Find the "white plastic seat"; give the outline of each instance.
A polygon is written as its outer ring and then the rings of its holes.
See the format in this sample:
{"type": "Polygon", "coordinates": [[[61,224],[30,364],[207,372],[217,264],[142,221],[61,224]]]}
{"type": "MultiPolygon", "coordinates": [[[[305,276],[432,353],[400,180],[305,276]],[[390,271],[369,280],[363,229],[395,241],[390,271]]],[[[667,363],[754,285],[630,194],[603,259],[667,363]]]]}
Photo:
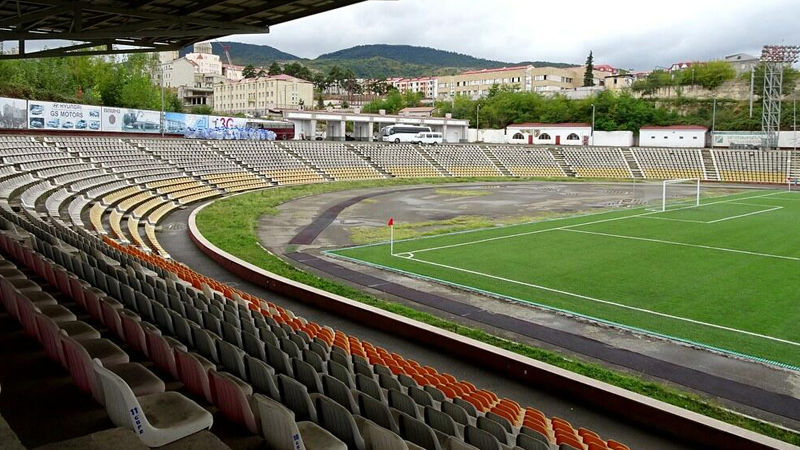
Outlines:
{"type": "Polygon", "coordinates": [[[269,448],[276,450],[347,450],[347,445],[329,432],[313,422],[307,421],[295,422],[295,416],[293,412],[278,402],[260,394],[256,394],[252,397],[260,417],[263,436],[267,442],[269,448]]]}
{"type": "Polygon", "coordinates": [[[213,424],[213,416],[207,411],[188,398],[176,392],[167,392],[136,397],[126,383],[118,376],[102,366],[99,360],[94,360],[94,368],[102,386],[106,402],[106,410],[113,423],[117,426],[132,429],[139,437],[142,443],[152,448],[160,447],[206,429],[210,429],[213,424]]]}

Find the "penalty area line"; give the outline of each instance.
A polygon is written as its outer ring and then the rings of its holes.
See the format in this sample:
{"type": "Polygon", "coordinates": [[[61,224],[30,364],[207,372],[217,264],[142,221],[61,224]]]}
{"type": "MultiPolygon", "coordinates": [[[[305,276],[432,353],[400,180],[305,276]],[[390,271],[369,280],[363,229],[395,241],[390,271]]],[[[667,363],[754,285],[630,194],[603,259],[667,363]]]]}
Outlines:
{"type": "MultiPolygon", "coordinates": [[[[448,265],[414,258],[405,258],[420,263],[479,276],[505,282],[524,286],[540,290],[572,297],[597,303],[634,311],[693,324],[712,328],[734,333],[741,334],[794,346],[800,347],[800,343],[775,337],[710,323],[645,309],[607,300],[600,299],[584,295],[530,283],[520,281],[463,268],[448,265]]],[[[567,231],[580,232],[576,230],[565,230],[567,231]]],[[[496,295],[505,296],[495,293],[496,295]]]]}

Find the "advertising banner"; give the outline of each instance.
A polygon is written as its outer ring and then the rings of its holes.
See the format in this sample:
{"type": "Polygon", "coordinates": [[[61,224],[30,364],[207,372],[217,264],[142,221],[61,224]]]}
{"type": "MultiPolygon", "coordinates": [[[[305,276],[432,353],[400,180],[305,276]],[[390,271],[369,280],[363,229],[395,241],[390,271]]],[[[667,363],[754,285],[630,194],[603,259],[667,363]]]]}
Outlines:
{"type": "Polygon", "coordinates": [[[232,117],[216,116],[208,116],[208,128],[225,128],[246,127],[247,119],[243,118],[232,117]]]}
{"type": "Polygon", "coordinates": [[[765,134],[758,132],[746,132],[724,131],[719,131],[712,134],[712,138],[715,147],[746,148],[757,148],[761,146],[765,138],[765,134]]]}
{"type": "Polygon", "coordinates": [[[11,129],[24,129],[28,127],[27,118],[27,101],[24,100],[0,97],[0,128],[11,129]]]}
{"type": "Polygon", "coordinates": [[[96,106],[64,103],[36,101],[32,100],[28,102],[28,129],[35,129],[73,131],[101,131],[101,107],[96,106]]]}
{"type": "Polygon", "coordinates": [[[139,133],[160,133],[160,112],[156,111],[129,109],[124,110],[124,113],[122,119],[123,124],[122,129],[123,132],[139,133]]]}
{"type": "Polygon", "coordinates": [[[112,107],[102,107],[102,131],[107,132],[122,132],[122,108],[112,107]]]}
{"type": "Polygon", "coordinates": [[[169,134],[184,134],[184,133],[188,127],[195,130],[208,128],[208,116],[202,115],[166,112],[165,115],[165,132],[169,134]]]}

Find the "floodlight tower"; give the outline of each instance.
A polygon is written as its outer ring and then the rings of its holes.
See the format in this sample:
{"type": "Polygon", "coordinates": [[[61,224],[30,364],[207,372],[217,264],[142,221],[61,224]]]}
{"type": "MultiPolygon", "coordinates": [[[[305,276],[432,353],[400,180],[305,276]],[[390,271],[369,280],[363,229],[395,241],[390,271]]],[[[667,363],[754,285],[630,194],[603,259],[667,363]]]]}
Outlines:
{"type": "Polygon", "coordinates": [[[800,46],[775,46],[769,45],[763,47],[761,61],[765,68],[762,125],[762,131],[765,136],[764,148],[770,149],[778,147],[778,135],[780,128],[780,123],[784,66],[793,64],[798,61],[798,55],[800,55],[800,46]]]}

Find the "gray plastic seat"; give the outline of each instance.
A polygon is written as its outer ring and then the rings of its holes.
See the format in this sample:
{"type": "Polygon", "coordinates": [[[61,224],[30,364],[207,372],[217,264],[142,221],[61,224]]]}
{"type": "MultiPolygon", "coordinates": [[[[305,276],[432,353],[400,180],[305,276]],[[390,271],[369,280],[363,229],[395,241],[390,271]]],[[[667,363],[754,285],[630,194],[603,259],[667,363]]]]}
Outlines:
{"type": "Polygon", "coordinates": [[[317,423],[346,444],[349,450],[366,450],[366,446],[357,426],[354,418],[350,412],[344,407],[335,401],[322,395],[316,395],[314,403],[317,411],[318,419],[317,423]]]}
{"type": "Polygon", "coordinates": [[[433,429],[420,420],[416,419],[402,413],[399,417],[399,421],[398,425],[401,437],[427,450],[441,450],[441,445],[433,429]]]}
{"type": "Polygon", "coordinates": [[[248,372],[248,379],[253,386],[254,390],[267,395],[277,401],[281,400],[280,393],[276,383],[276,378],[274,369],[260,359],[245,356],[245,362],[248,372]]]}
{"type": "Polygon", "coordinates": [[[347,450],[347,445],[325,429],[310,421],[295,422],[295,414],[289,409],[274,400],[260,394],[255,394],[253,398],[254,406],[257,410],[261,422],[262,436],[266,441],[268,448],[275,450],[347,450]]]}
{"type": "Polygon", "coordinates": [[[168,312],[166,308],[160,304],[154,302],[152,305],[154,314],[155,324],[165,333],[170,335],[174,335],[175,333],[173,322],[171,317],[168,312]]]}
{"type": "Polygon", "coordinates": [[[209,359],[216,364],[220,364],[220,361],[217,349],[218,348],[216,342],[220,339],[211,332],[201,328],[195,324],[190,324],[192,332],[192,337],[197,351],[203,356],[209,359]]]}
{"type": "Polygon", "coordinates": [[[360,391],[380,401],[385,402],[386,400],[382,390],[378,383],[371,377],[366,376],[361,374],[357,374],[355,378],[356,380],[356,388],[360,391]]]}
{"type": "Polygon", "coordinates": [[[355,386],[352,375],[352,372],[347,369],[346,367],[330,358],[328,362],[328,374],[334,377],[346,385],[349,389],[353,389],[355,386]]]}
{"type": "Polygon", "coordinates": [[[477,418],[478,414],[475,406],[471,403],[458,397],[453,398],[453,403],[466,411],[468,415],[472,416],[473,418],[477,418]]]}
{"type": "Polygon", "coordinates": [[[524,450],[550,450],[550,445],[536,438],[522,433],[518,433],[516,440],[516,446],[524,450]]]}
{"type": "Polygon", "coordinates": [[[393,390],[402,391],[402,386],[397,379],[390,375],[383,373],[379,373],[379,385],[384,389],[389,390],[393,390]]]}
{"type": "Polygon", "coordinates": [[[290,339],[286,338],[282,338],[280,341],[280,348],[287,354],[289,358],[301,358],[301,354],[300,349],[295,342],[290,339]]]}
{"type": "Polygon", "coordinates": [[[266,355],[265,346],[263,342],[256,336],[248,332],[244,332],[241,334],[242,338],[242,348],[251,356],[262,360],[266,360],[266,355]]]}
{"type": "Polygon", "coordinates": [[[323,393],[323,388],[321,380],[317,371],[309,364],[297,358],[292,358],[292,365],[295,378],[307,387],[309,393],[323,393]]]}
{"type": "Polygon", "coordinates": [[[358,414],[358,407],[356,403],[351,390],[343,383],[337,379],[329,375],[322,375],[321,377],[323,389],[326,396],[340,404],[353,414],[358,414]]]}
{"type": "Polygon", "coordinates": [[[432,399],[438,402],[446,401],[446,397],[442,391],[435,387],[430,385],[427,385],[423,388],[425,392],[431,395],[432,399]]]}
{"type": "Polygon", "coordinates": [[[462,438],[462,436],[454,420],[450,416],[445,413],[435,409],[431,406],[426,406],[424,409],[424,414],[425,422],[434,429],[447,435],[462,438]]]}
{"type": "Polygon", "coordinates": [[[484,416],[477,418],[477,428],[486,431],[490,433],[498,439],[501,444],[505,445],[509,444],[508,440],[508,436],[504,427],[499,423],[484,416]]]}
{"type": "Polygon", "coordinates": [[[417,385],[416,381],[411,377],[401,373],[397,375],[397,378],[401,385],[405,387],[416,387],[417,385]]]}
{"type": "Polygon", "coordinates": [[[210,312],[202,312],[203,322],[203,327],[219,336],[223,335],[222,334],[222,327],[220,319],[210,312]]]}
{"type": "Polygon", "coordinates": [[[354,362],[353,366],[354,372],[357,376],[359,374],[371,378],[375,375],[369,365],[358,362],[354,362]]]}
{"type": "Polygon", "coordinates": [[[377,424],[367,420],[361,424],[361,431],[367,450],[408,450],[408,446],[404,440],[395,432],[393,432],[377,424]]]}
{"type": "Polygon", "coordinates": [[[245,366],[244,358],[246,354],[244,351],[228,342],[221,340],[217,341],[220,360],[220,364],[226,368],[229,372],[246,381],[248,380],[247,373],[245,366]]]}
{"type": "Polygon", "coordinates": [[[480,450],[503,450],[499,441],[495,436],[487,431],[468,425],[465,429],[465,441],[466,443],[474,446],[480,450]]]}
{"type": "Polygon", "coordinates": [[[274,346],[278,347],[279,345],[278,337],[271,331],[265,327],[259,327],[259,338],[266,344],[270,344],[274,346]]]}
{"type": "Polygon", "coordinates": [[[424,407],[427,406],[434,406],[433,400],[434,400],[431,394],[425,390],[421,389],[417,387],[408,387],[408,395],[419,405],[424,407]]]}
{"type": "Polygon", "coordinates": [[[292,377],[293,373],[290,361],[288,355],[280,349],[280,348],[270,344],[265,344],[267,356],[267,363],[274,368],[277,373],[284,374],[292,377]]]}
{"type": "Polygon", "coordinates": [[[235,327],[227,322],[221,322],[222,330],[222,337],[225,341],[230,343],[235,346],[242,348],[243,347],[242,334],[241,330],[235,327]]]}
{"type": "Polygon", "coordinates": [[[312,366],[319,373],[325,373],[325,363],[323,359],[315,352],[309,349],[304,349],[302,353],[303,360],[312,366]]]}
{"type": "Polygon", "coordinates": [[[524,434],[549,445],[549,438],[540,432],[526,426],[520,427],[520,434],[524,434]]]}
{"type": "Polygon", "coordinates": [[[420,413],[417,407],[417,405],[411,397],[399,391],[391,390],[389,392],[389,406],[398,410],[399,411],[409,415],[413,418],[420,418],[420,413]]]}
{"type": "Polygon", "coordinates": [[[181,316],[177,312],[170,310],[169,313],[170,314],[177,339],[189,347],[194,347],[194,342],[192,336],[192,332],[188,322],[185,318],[181,316]]]}
{"type": "Polygon", "coordinates": [[[283,374],[279,374],[276,378],[281,400],[282,403],[294,412],[297,421],[306,421],[308,420],[319,423],[315,406],[310,397],[305,386],[293,379],[283,374]]]}
{"type": "Polygon", "coordinates": [[[309,350],[313,351],[315,353],[320,356],[323,361],[327,361],[328,357],[328,352],[327,347],[316,340],[309,342],[308,346],[309,350]]]}
{"type": "Polygon", "coordinates": [[[507,433],[512,433],[513,429],[511,423],[506,418],[492,412],[486,412],[485,415],[486,418],[498,423],[504,428],[507,433]]]}
{"type": "Polygon", "coordinates": [[[469,420],[468,415],[465,409],[460,406],[450,402],[446,401],[441,403],[441,411],[449,415],[455,422],[465,426],[469,424],[469,420]]]}
{"type": "Polygon", "coordinates": [[[363,393],[358,393],[358,402],[360,415],[382,427],[397,433],[400,432],[387,404],[363,393]]]}

